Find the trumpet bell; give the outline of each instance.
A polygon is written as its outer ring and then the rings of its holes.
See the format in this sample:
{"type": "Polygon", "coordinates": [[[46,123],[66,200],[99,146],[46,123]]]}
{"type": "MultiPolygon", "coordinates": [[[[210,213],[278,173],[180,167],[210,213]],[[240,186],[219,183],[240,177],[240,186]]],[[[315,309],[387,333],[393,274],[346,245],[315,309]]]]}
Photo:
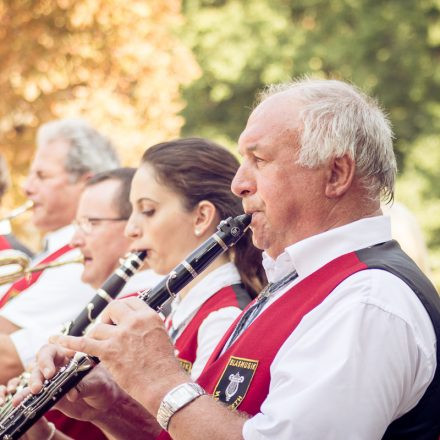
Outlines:
{"type": "Polygon", "coordinates": [[[17,250],[8,249],[6,250],[0,251],[0,285],[10,283],[20,278],[24,275],[26,270],[29,266],[31,262],[30,258],[26,254],[22,252],[17,250]]]}
{"type": "Polygon", "coordinates": [[[56,261],[38,265],[30,268],[31,261],[29,257],[21,251],[7,249],[9,250],[0,251],[0,285],[1,285],[13,282],[25,276],[29,276],[33,273],[42,271],[48,269],[63,266],[69,264],[80,264],[84,263],[84,258],[82,254],[74,259],[63,261],[56,261]]]}

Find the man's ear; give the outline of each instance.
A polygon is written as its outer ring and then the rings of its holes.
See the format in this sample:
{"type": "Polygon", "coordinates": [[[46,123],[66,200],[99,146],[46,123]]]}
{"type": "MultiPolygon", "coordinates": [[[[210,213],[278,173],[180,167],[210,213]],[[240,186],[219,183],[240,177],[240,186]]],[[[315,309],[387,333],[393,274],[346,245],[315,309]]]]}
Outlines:
{"type": "Polygon", "coordinates": [[[87,172],[81,175],[76,179],[75,183],[81,184],[85,184],[94,174],[90,172],[87,172]]]}
{"type": "Polygon", "coordinates": [[[355,173],[355,164],[353,159],[347,154],[339,158],[332,159],[329,165],[328,173],[328,177],[325,189],[325,195],[329,198],[338,198],[344,195],[348,191],[352,184],[355,173]]]}
{"type": "Polygon", "coordinates": [[[194,234],[197,236],[204,236],[207,232],[211,235],[213,223],[217,221],[217,212],[216,208],[212,202],[205,200],[201,200],[198,204],[194,209],[194,234]]]}

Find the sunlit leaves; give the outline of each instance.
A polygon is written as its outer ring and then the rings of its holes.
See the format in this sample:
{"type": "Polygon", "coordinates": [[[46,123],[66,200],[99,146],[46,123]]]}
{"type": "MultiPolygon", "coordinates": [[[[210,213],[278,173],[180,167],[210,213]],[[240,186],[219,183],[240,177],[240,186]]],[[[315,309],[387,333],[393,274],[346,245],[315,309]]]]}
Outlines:
{"type": "Polygon", "coordinates": [[[151,0],[0,0],[0,151],[5,154],[12,169],[15,184],[13,193],[14,205],[22,200],[19,186],[27,170],[34,146],[35,131],[42,122],[61,117],[83,117],[109,136],[118,146],[125,163],[135,165],[146,147],[160,141],[178,136],[184,119],[179,114],[184,105],[180,91],[181,86],[188,83],[201,73],[191,53],[177,35],[182,21],[180,0],[155,1],[151,0]]]}

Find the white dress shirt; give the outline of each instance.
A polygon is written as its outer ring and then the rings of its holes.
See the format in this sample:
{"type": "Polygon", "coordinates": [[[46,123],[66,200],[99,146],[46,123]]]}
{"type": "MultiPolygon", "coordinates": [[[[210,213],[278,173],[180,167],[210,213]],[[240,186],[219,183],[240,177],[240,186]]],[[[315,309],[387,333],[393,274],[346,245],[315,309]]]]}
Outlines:
{"type": "MultiPolygon", "coordinates": [[[[239,272],[233,263],[227,263],[215,269],[193,287],[182,300],[178,295],[171,304],[171,312],[168,319],[172,320],[172,328],[168,330],[170,334],[174,334],[174,341],[178,338],[191,320],[204,303],[221,289],[241,282],[239,272]]],[[[192,379],[196,380],[201,373],[212,352],[226,332],[226,331],[241,312],[240,308],[231,306],[220,309],[209,314],[204,320],[199,328],[198,334],[196,359],[192,367],[191,374],[192,379]]]]}
{"type": "MultiPolygon", "coordinates": [[[[6,304],[0,311],[0,315],[22,328],[10,335],[24,367],[30,362],[38,350],[47,340],[50,335],[55,334],[61,325],[75,317],[95,294],[95,290],[80,280],[83,269],[82,264],[75,263],[49,269],[44,271],[36,282],[6,304]]],[[[46,236],[47,244],[47,249],[33,261],[34,265],[65,245],[69,243],[74,231],[73,226],[66,226],[46,236]]],[[[79,250],[74,249],[65,253],[54,261],[65,261],[74,259],[80,255],[79,250]]]]}
{"type": "MultiPolygon", "coordinates": [[[[432,324],[425,309],[410,288],[397,277],[383,270],[371,269],[354,274],[344,281],[319,305],[304,317],[298,326],[281,347],[270,367],[271,379],[269,393],[262,405],[261,412],[244,423],[243,434],[245,440],[302,440],[327,439],[372,440],[381,438],[389,424],[415,406],[432,380],[436,367],[436,339],[432,324]]],[[[300,276],[270,300],[275,301],[292,286],[338,256],[391,239],[389,219],[381,216],[361,220],[306,239],[289,247],[274,261],[265,255],[264,266],[270,281],[275,281],[295,268],[300,276]]]]}

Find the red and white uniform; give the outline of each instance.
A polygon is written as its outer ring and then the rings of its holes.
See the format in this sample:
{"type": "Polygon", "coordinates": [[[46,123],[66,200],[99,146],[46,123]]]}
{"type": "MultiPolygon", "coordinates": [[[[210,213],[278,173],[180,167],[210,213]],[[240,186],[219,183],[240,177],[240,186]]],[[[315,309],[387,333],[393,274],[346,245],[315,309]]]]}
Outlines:
{"type": "MultiPolygon", "coordinates": [[[[215,398],[221,397],[234,408],[246,411],[253,416],[244,424],[243,433],[244,440],[264,440],[381,439],[390,424],[414,407],[424,394],[436,371],[436,339],[432,323],[420,300],[406,283],[388,271],[372,268],[354,273],[349,271],[346,279],[339,272],[338,257],[391,240],[389,220],[381,216],[361,220],[306,239],[291,246],[275,261],[266,257],[264,262],[269,281],[276,282],[294,269],[298,272],[298,278],[273,295],[255,320],[236,341],[218,360],[217,366],[209,363],[198,380],[215,398]],[[329,274],[342,277],[328,295],[314,296],[329,274]],[[322,270],[327,271],[326,277],[319,277],[322,270]],[[324,267],[335,260],[336,266],[324,267]]],[[[221,352],[221,343],[216,352],[221,352]]]]}
{"type": "MultiPolygon", "coordinates": [[[[6,304],[0,311],[0,315],[22,328],[10,335],[23,365],[27,365],[31,361],[38,350],[47,340],[49,336],[59,332],[63,324],[75,317],[95,294],[95,290],[80,280],[83,269],[82,264],[75,263],[43,271],[37,281],[6,304]]],[[[33,260],[33,265],[37,265],[41,261],[69,243],[74,231],[73,226],[67,226],[47,235],[47,250],[33,260]]],[[[56,261],[67,261],[79,256],[79,250],[73,249],[62,254],[56,261]]],[[[9,289],[11,285],[5,285],[0,290],[0,297],[9,289]]]]}
{"type": "Polygon", "coordinates": [[[238,271],[233,263],[226,263],[210,273],[194,286],[182,300],[178,295],[171,305],[171,313],[167,318],[165,324],[176,348],[176,356],[191,364],[182,362],[183,366],[190,372],[193,379],[197,378],[203,369],[209,357],[223,335],[232,323],[241,312],[240,305],[233,290],[230,286],[240,284],[241,280],[238,271]],[[185,347],[191,341],[191,346],[185,347]]]}

